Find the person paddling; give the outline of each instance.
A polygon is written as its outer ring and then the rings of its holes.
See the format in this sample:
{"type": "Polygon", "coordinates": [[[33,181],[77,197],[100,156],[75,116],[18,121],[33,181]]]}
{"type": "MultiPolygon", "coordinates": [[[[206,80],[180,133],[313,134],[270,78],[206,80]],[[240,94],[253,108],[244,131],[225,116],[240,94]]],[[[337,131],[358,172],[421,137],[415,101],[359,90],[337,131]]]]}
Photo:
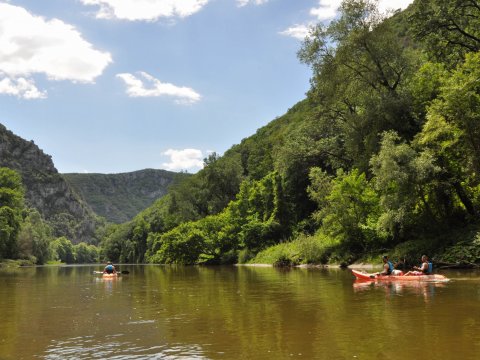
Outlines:
{"type": "Polygon", "coordinates": [[[405,276],[412,275],[430,275],[432,274],[433,266],[426,255],[423,255],[421,258],[422,263],[420,267],[415,266],[413,267],[415,271],[410,271],[405,274],[405,276]]]}
{"type": "Polygon", "coordinates": [[[388,276],[392,274],[395,270],[394,271],[394,266],[392,262],[390,261],[389,260],[387,255],[385,255],[382,257],[383,265],[383,269],[382,271],[375,274],[373,274],[369,277],[382,276],[388,276]]]}
{"type": "Polygon", "coordinates": [[[108,262],[104,269],[103,273],[111,274],[115,274],[116,272],[116,270],[112,263],[113,262],[108,262]]]}
{"type": "Polygon", "coordinates": [[[382,257],[383,265],[383,271],[378,274],[381,275],[391,275],[394,270],[394,266],[392,262],[390,261],[389,260],[387,255],[385,255],[382,257]]]}

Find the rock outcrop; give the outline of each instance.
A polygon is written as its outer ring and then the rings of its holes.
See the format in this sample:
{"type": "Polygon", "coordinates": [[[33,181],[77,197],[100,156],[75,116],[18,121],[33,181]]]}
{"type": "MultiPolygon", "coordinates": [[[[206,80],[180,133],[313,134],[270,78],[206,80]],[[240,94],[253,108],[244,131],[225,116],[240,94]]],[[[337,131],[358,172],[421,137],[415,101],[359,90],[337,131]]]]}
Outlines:
{"type": "Polygon", "coordinates": [[[55,236],[65,236],[75,242],[85,241],[91,243],[96,242],[95,231],[98,220],[91,208],[81,199],[54,166],[51,156],[46,154],[32,141],[27,141],[16,135],[0,124],[0,166],[14,169],[20,173],[26,190],[26,204],[30,207],[36,208],[53,227],[55,236]]]}

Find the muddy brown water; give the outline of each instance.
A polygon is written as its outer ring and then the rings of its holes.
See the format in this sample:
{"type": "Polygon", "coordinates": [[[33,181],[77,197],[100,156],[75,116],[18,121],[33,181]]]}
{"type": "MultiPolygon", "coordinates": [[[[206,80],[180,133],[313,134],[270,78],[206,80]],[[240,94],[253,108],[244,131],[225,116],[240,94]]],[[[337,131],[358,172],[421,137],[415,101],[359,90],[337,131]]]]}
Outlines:
{"type": "Polygon", "coordinates": [[[480,272],[464,271],[442,272],[453,280],[445,284],[417,283],[357,283],[348,270],[332,269],[283,269],[248,267],[185,267],[124,265],[120,268],[131,273],[115,280],[104,280],[93,272],[102,266],[35,267],[0,271],[0,359],[222,359],[480,359],[480,272]]]}

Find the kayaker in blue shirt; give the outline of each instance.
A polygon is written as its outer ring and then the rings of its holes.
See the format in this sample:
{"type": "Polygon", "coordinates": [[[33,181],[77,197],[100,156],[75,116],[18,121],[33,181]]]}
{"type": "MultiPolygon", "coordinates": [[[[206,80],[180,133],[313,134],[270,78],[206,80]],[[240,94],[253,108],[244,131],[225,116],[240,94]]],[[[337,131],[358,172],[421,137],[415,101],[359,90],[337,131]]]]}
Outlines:
{"type": "Polygon", "coordinates": [[[397,270],[394,269],[394,267],[393,263],[388,260],[388,256],[386,255],[385,254],[382,258],[383,264],[383,270],[380,272],[375,273],[370,275],[370,278],[374,278],[378,276],[388,276],[394,274],[397,270]]]}
{"type": "Polygon", "coordinates": [[[378,273],[380,275],[391,275],[394,270],[394,266],[392,262],[390,261],[389,260],[387,255],[384,255],[382,258],[383,263],[384,263],[382,272],[378,273]]]}
{"type": "Polygon", "coordinates": [[[103,273],[112,274],[116,273],[116,270],[112,263],[113,262],[108,262],[104,269],[103,273]]]}
{"type": "Polygon", "coordinates": [[[405,274],[405,276],[412,275],[430,275],[432,274],[433,266],[426,255],[423,255],[421,259],[422,263],[420,267],[414,266],[413,269],[417,271],[410,271],[405,274]]]}

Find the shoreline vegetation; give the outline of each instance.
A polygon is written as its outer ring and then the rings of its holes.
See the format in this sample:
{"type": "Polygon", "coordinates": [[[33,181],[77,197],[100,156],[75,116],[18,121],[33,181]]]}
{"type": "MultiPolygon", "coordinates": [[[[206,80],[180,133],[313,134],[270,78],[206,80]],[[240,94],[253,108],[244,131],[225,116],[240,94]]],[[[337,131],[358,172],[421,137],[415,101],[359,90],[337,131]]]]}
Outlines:
{"type": "MultiPolygon", "coordinates": [[[[246,263],[242,264],[238,263],[234,264],[225,264],[220,266],[248,267],[265,268],[277,267],[290,268],[319,269],[353,269],[372,270],[381,269],[382,265],[379,263],[361,263],[353,263],[348,265],[344,264],[321,264],[317,263],[282,266],[278,266],[274,264],[258,263],[246,263]]],[[[0,261],[0,270],[21,268],[40,267],[53,267],[76,266],[86,266],[90,265],[95,266],[103,266],[103,263],[75,264],[70,264],[58,262],[41,265],[38,265],[31,261],[25,260],[17,260],[5,259],[0,261]]],[[[434,265],[434,270],[456,269],[465,270],[469,270],[480,269],[480,264],[450,263],[439,263],[434,265]]],[[[115,264],[118,265],[134,265],[157,266],[179,266],[176,264],[153,264],[149,263],[145,264],[137,264],[115,264]]],[[[183,266],[211,266],[213,267],[221,265],[212,265],[198,264],[196,265],[180,265],[183,266]]]]}
{"type": "Polygon", "coordinates": [[[298,51],[299,61],[312,69],[311,87],[304,99],[249,137],[234,145],[221,156],[215,153],[208,154],[202,170],[170,186],[166,195],[126,223],[114,224],[99,220],[82,222],[65,213],[47,215],[25,205],[25,185],[48,189],[48,183],[22,184],[22,176],[8,168],[0,168],[0,258],[22,258],[40,264],[56,261],[71,263],[111,262],[195,265],[248,264],[269,264],[280,267],[339,264],[381,264],[381,256],[385,255],[408,268],[418,264],[422,255],[427,254],[437,268],[480,268],[480,61],[480,7],[474,2],[434,0],[416,0],[406,9],[387,16],[381,13],[376,0],[343,0],[335,21],[314,25],[298,51]],[[96,233],[83,242],[75,234],[96,233]]]}

